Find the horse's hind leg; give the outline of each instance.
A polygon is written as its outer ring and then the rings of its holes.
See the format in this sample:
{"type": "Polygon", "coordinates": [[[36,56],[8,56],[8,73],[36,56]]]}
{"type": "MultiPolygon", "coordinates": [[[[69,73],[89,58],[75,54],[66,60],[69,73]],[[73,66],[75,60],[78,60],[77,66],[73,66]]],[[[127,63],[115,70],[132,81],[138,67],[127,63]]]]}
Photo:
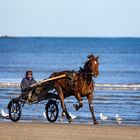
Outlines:
{"type": "Polygon", "coordinates": [[[62,106],[63,111],[66,115],[67,118],[70,123],[72,120],[71,116],[68,114],[66,106],[64,102],[64,95],[60,87],[57,91],[58,92],[61,103],[61,108],[62,106]]]}
{"type": "Polygon", "coordinates": [[[94,113],[93,102],[92,103],[93,98],[93,94],[88,94],[87,97],[89,104],[89,108],[92,115],[92,118],[94,122],[94,124],[98,124],[98,123],[95,117],[94,113]]]}

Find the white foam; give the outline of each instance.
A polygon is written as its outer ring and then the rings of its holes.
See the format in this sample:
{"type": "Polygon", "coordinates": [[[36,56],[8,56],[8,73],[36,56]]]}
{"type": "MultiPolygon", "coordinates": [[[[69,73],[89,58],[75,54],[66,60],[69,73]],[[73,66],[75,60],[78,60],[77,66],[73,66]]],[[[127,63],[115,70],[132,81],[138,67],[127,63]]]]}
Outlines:
{"type": "MultiPolygon", "coordinates": [[[[95,90],[140,90],[140,84],[95,84],[95,90]]],[[[20,84],[19,83],[7,82],[0,82],[0,87],[3,88],[9,88],[13,87],[18,88],[20,87],[20,84]]]]}
{"type": "Polygon", "coordinates": [[[9,88],[13,87],[18,88],[20,87],[19,83],[6,82],[1,82],[0,85],[1,88],[9,88]]]}
{"type": "Polygon", "coordinates": [[[98,90],[140,90],[140,84],[95,84],[95,88],[98,90]]]}

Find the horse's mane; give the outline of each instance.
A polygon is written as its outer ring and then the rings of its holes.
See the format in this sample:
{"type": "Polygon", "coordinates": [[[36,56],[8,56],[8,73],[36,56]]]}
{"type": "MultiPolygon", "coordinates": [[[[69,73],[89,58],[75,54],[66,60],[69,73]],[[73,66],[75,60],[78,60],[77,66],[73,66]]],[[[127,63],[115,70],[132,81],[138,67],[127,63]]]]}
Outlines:
{"type": "Polygon", "coordinates": [[[84,71],[84,70],[81,66],[78,72],[81,73],[85,72],[84,71]]]}

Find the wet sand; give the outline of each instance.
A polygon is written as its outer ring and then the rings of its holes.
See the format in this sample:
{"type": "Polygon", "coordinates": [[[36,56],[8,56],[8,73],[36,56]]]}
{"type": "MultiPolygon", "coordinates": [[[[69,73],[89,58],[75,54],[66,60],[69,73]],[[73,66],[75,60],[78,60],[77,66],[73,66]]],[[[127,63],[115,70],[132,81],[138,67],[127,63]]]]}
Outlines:
{"type": "Polygon", "coordinates": [[[79,124],[61,124],[53,123],[55,124],[45,123],[40,123],[36,122],[30,123],[25,123],[21,122],[15,123],[6,122],[4,123],[0,123],[0,139],[3,140],[75,140],[123,140],[139,140],[140,138],[140,126],[98,126],[79,124]]]}

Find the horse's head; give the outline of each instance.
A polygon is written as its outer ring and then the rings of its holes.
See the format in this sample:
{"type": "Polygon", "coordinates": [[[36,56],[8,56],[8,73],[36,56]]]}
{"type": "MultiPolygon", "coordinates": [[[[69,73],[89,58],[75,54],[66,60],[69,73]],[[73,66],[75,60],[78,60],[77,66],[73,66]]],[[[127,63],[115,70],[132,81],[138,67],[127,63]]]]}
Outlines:
{"type": "Polygon", "coordinates": [[[85,64],[84,69],[85,72],[89,73],[96,78],[97,76],[98,78],[99,73],[98,68],[99,64],[98,60],[99,56],[97,57],[96,57],[91,54],[91,55],[88,56],[88,60],[89,59],[85,64]]]}

